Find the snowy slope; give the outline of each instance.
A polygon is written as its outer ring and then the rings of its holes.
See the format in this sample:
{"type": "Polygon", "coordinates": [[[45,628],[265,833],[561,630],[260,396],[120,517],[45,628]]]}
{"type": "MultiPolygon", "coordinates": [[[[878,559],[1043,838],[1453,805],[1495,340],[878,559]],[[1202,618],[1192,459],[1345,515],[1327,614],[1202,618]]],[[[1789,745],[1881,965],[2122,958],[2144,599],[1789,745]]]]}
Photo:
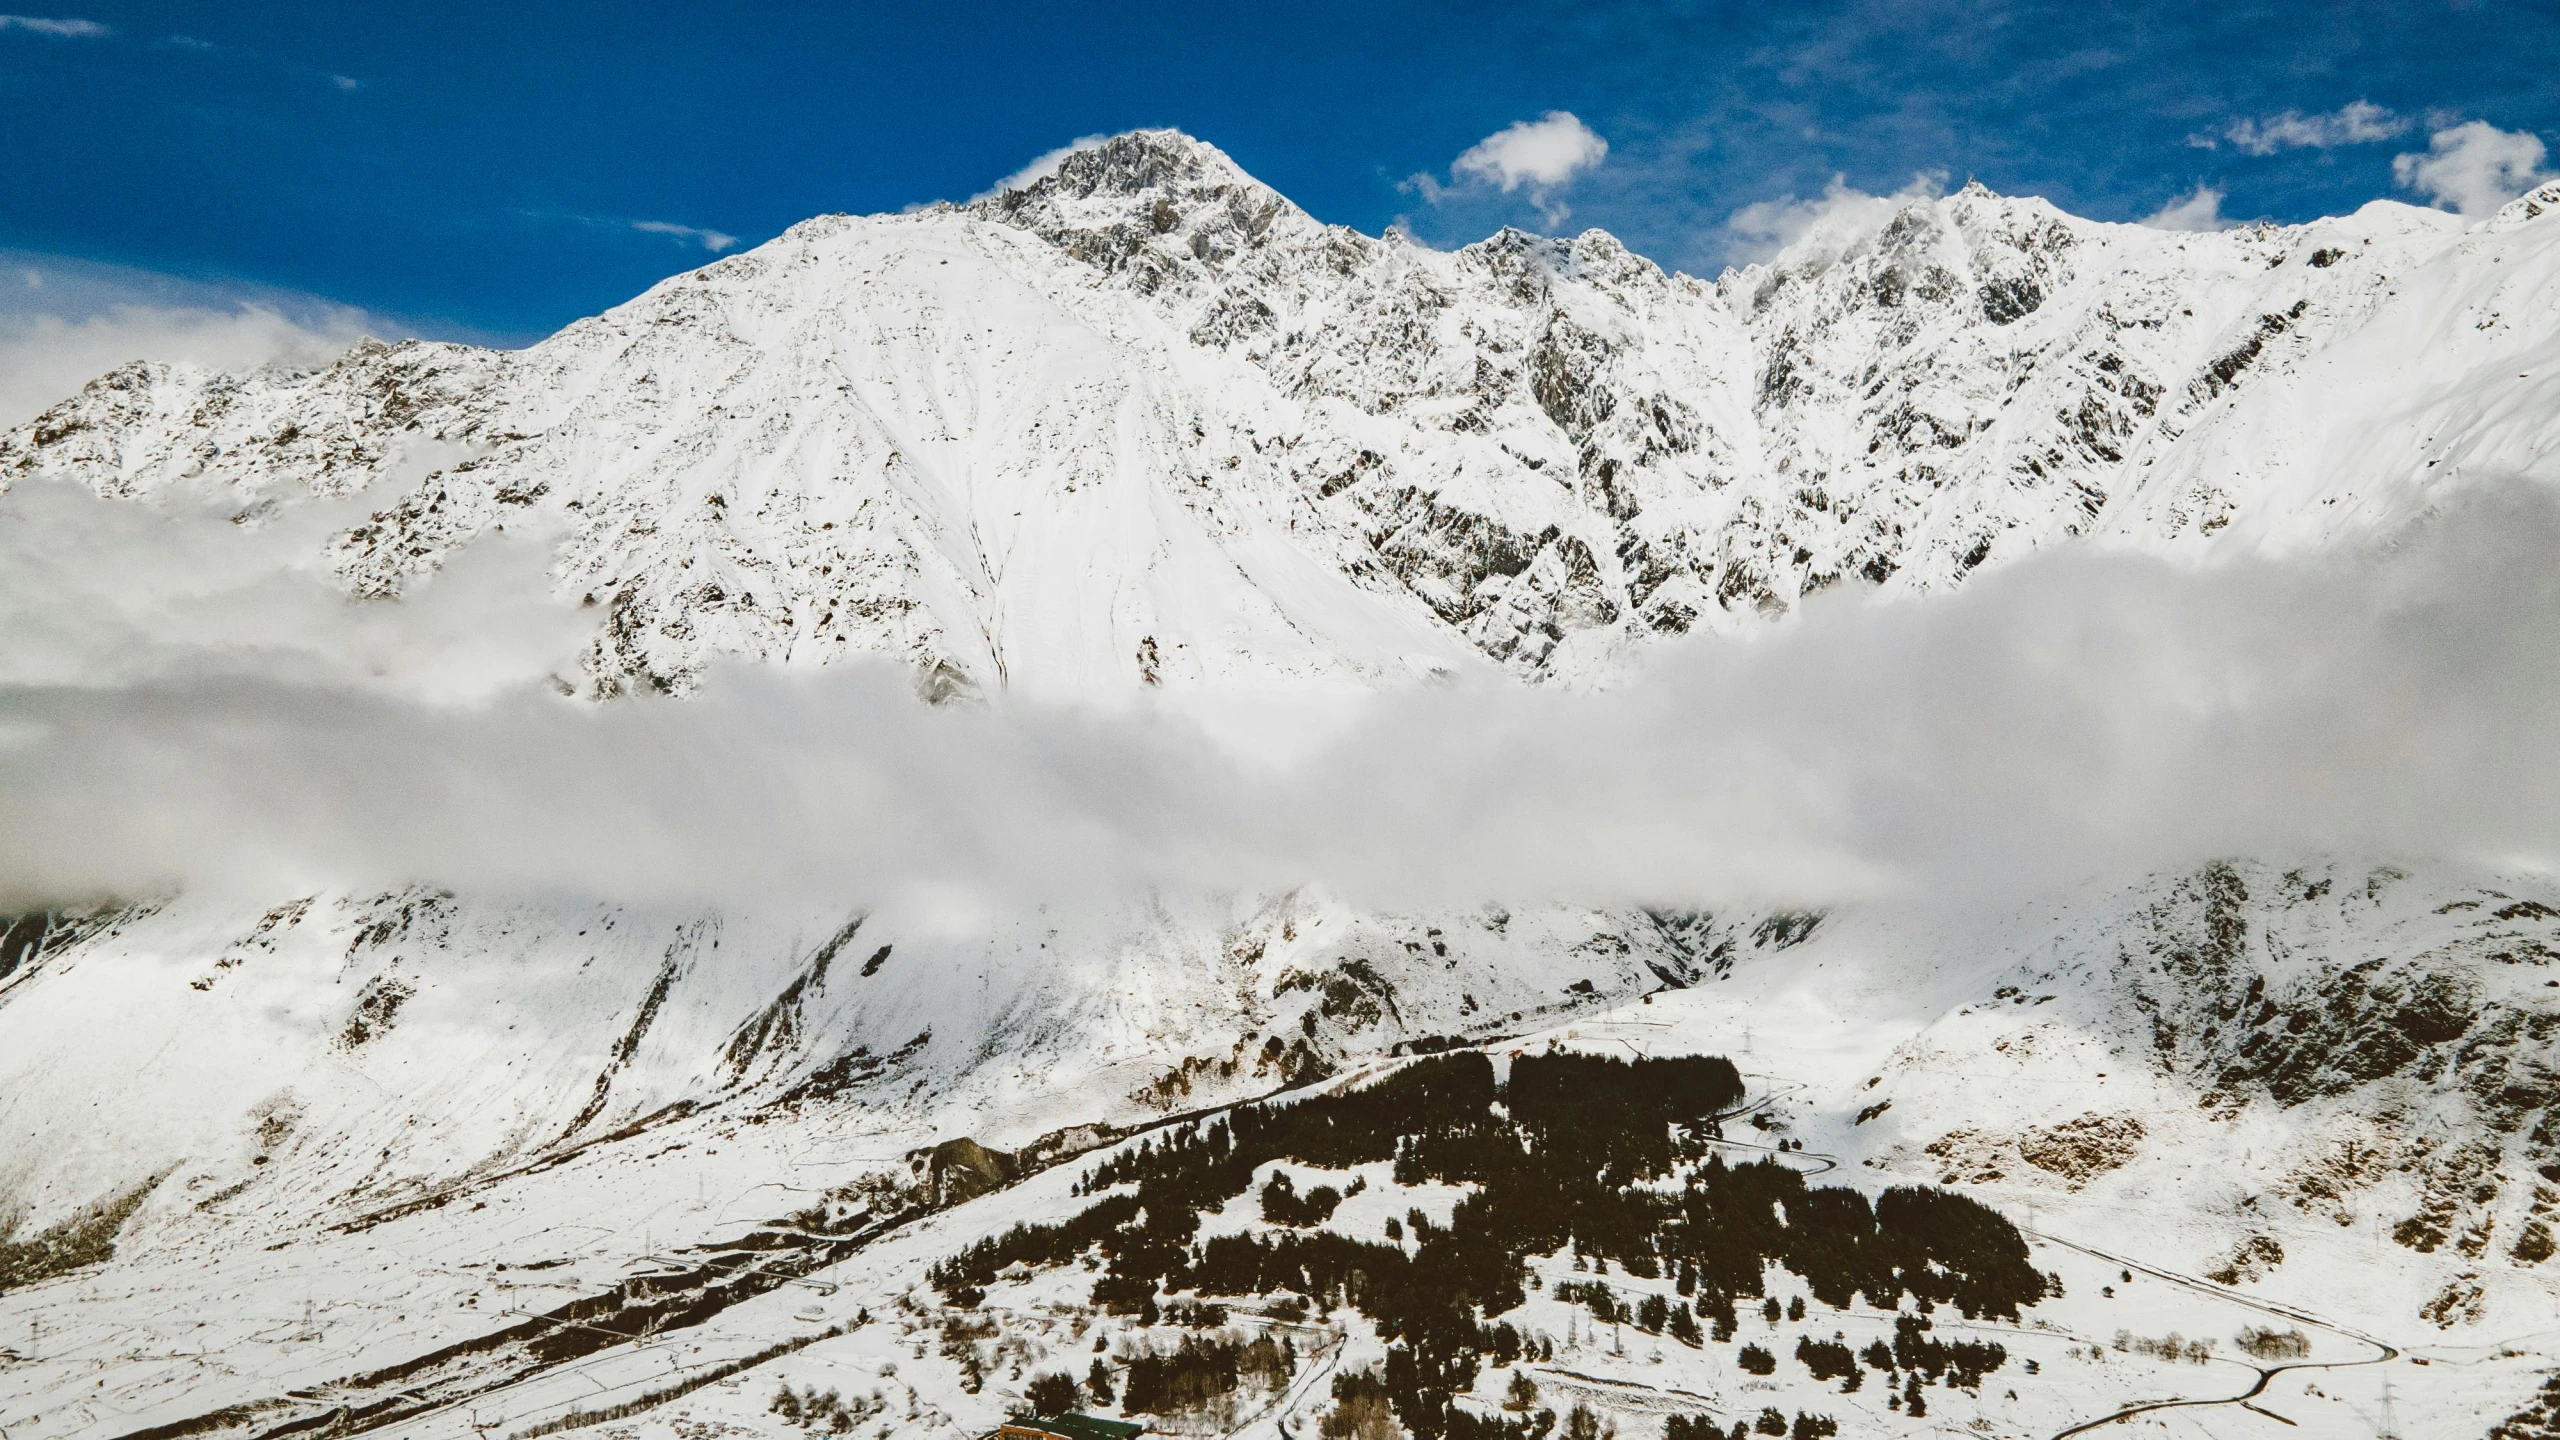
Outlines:
{"type": "Polygon", "coordinates": [[[2555,195],[2528,196],[2480,228],[2388,201],[2307,225],[2187,235],[2085,221],[1976,187],[1904,210],[1847,246],[1823,237],[1712,283],[1661,271],[1596,230],[1569,241],[1508,232],[1449,254],[1320,224],[1198,140],[1144,131],[1070,154],[1054,174],[988,200],[894,216],[816,218],[517,353],[367,343],[324,371],[230,376],[136,364],[0,439],[0,477],[64,474],[114,496],[209,488],[253,503],[361,489],[380,509],[339,538],[334,562],[355,594],[389,594],[492,527],[557,525],[556,584],[596,611],[583,679],[593,691],[687,687],[721,653],[810,665],[855,650],[910,658],[937,693],[1011,685],[1357,683],[1497,663],[1527,677],[1591,675],[1642,635],[1741,623],[1832,584],[1943,588],[1983,564],[2076,536],[2140,545],[2306,543],[2415,513],[2436,485],[2477,472],[2549,477],[2555,195]]]}
{"type": "Polygon", "coordinates": [[[304,898],[262,913],[191,898],[61,924],[0,977],[0,1124],[7,1128],[5,1241],[59,1240],[106,1213],[111,1264],[0,1295],[1,1335],[43,1337],[0,1377],[0,1424],[14,1433],[117,1433],[413,1358],[508,1324],[488,1303],[493,1264],[546,1273],[496,1282],[517,1310],[609,1287],[639,1257],[745,1233],[842,1194],[859,1207],[907,1205],[937,1182],[910,1164],[922,1148],[964,1136],[1008,1150],[1073,1152],[1123,1127],[1321,1077],[1399,1044],[1461,1032],[1511,1033],[1709,974],[1798,934],[1783,924],[1753,935],[1703,916],[1623,916],[1559,908],[1420,916],[1364,915],[1315,895],[1105,915],[961,919],[927,910],[796,916],[648,915],[608,907],[494,906],[421,892],[304,898]],[[102,1378],[92,1340],[125,1331],[131,1302],[196,1318],[186,1345],[224,1365],[122,1373],[82,1420],[59,1410],[60,1386],[102,1378]],[[305,1345],[293,1317],[306,1302],[326,1312],[338,1345],[305,1345]]]}
{"type": "MultiPolygon", "coordinates": [[[[1090,975],[1022,982],[1019,1006],[974,1000],[988,943],[916,935],[914,917],[870,916],[819,981],[792,987],[841,927],[587,916],[588,936],[542,934],[543,919],[390,897],[249,922],[207,974],[135,963],[153,947],[206,949],[238,923],[166,910],[47,954],[0,1008],[9,1031],[103,983],[125,994],[131,1030],[60,1082],[93,1101],[129,1086],[133,1112],[48,1137],[57,1158],[112,1127],[167,1174],[125,1226],[113,1261],[0,1296],[0,1318],[34,1343],[4,1374],[11,1434],[126,1434],[251,1403],[282,1407],[204,1429],[242,1435],[387,1393],[364,1373],[391,1366],[432,1400],[402,1434],[524,1427],[702,1379],[642,1422],[778,1433],[764,1406],[781,1382],[885,1396],[860,1434],[977,1433],[1005,1413],[1029,1372],[1170,1340],[1179,1329],[1094,1313],[1077,1266],[996,1286],[974,1344],[948,1339],[982,1313],[945,1308],[922,1271],[977,1236],[1071,1212],[1075,1161],[890,1232],[791,1285],[638,1345],[610,1345],[508,1384],[411,1364],[623,1285],[701,1244],[735,1244],[832,1193],[879,1204],[904,1179],[914,1147],[963,1133],[1022,1148],[1042,1129],[1219,1102],[1283,1079],[1227,1034],[1305,1034],[1360,1075],[1356,1047],[1411,1032],[1460,976],[1501,959],[1489,915],[1389,922],[1319,904],[1231,919],[1229,967],[1208,980],[1141,937],[1090,975]],[[820,1093],[804,1087],[813,1058],[900,1033],[933,1003],[934,1038],[820,1093]],[[1296,985],[1291,973],[1356,949],[1395,991],[1296,985]],[[398,975],[415,988],[379,1031],[348,1041],[371,978],[398,975]],[[675,973],[637,1043],[618,1045],[650,1001],[616,957],[672,960],[675,973]],[[1192,1088],[1133,1084],[1188,1047],[1192,1088]],[[237,1053],[172,1043],[186,1024],[228,1031],[237,1053]],[[335,1003],[284,1035],[284,1014],[318,990],[335,1003]],[[217,1111],[260,1096],[217,1147],[217,1111]],[[593,968],[543,961],[583,947],[603,957],[593,968]],[[345,970],[343,985],[314,986],[301,968],[345,970]],[[800,1344],[721,1381],[719,1367],[800,1344]]],[[[2256,1402],[2159,1417],[2169,1435],[2375,1434],[2387,1382],[2405,1435],[2474,1435],[2523,1404],[2552,1358],[2555,1279],[2526,1239],[2551,1207],[2552,977],[2560,897],[2546,882],[2324,862],[2284,870],[2240,863],[2061,897],[1990,920],[1906,903],[1769,926],[1643,1000],[1496,1017],[1497,1056],[1554,1043],[1610,1054],[1730,1053],[1765,1104],[1766,1125],[1727,1127],[1740,1158],[1788,1145],[1835,1183],[1944,1183],[1991,1200],[2040,1235],[2035,1259],[2067,1288],[2014,1325],[1939,1315],[1940,1332],[2004,1344],[2011,1366],[1978,1392],[1930,1391],[1934,1420],[1997,1435],[2049,1435],[2133,1403],[2239,1394],[2250,1377],[2232,1338],[2250,1327],[2303,1330],[2320,1369],[2289,1372],[2256,1402]],[[2205,1362],[2155,1360],[2118,1342],[2176,1334],[2216,1347],[2205,1362]]],[[[1790,1359],[1797,1336],[1890,1340],[1891,1312],[1829,1310],[1743,1330],[1784,1362],[1767,1380],[1736,1368],[1734,1351],[1612,1329],[1543,1293],[1513,1319],[1560,1348],[1532,1372],[1551,1405],[1587,1402],[1639,1437],[1674,1413],[1829,1413],[1851,1434],[1932,1433],[1881,1404],[1890,1386],[1844,1395],[1790,1359]]],[[[1396,1186],[1381,1165],[1333,1224],[1362,1237],[1412,1208],[1446,1219],[1455,1189],[1396,1186]]],[[[1521,959],[1614,953],[1609,935],[1566,944],[1593,916],[1510,917],[1521,959]]],[[[1330,1403],[1322,1376],[1269,1411],[1233,1413],[1235,1433],[1280,1436],[1330,1403]]],[[[1380,1344],[1348,1310],[1298,1337],[1356,1369],[1380,1344]]],[[[69,1110],[32,1068],[11,1075],[12,1128],[69,1110]]],[[[1563,1253],[1538,1264],[1547,1286],[1582,1277],[1563,1253]]],[[[1506,1376],[1488,1368],[1477,1391],[1490,1411],[1506,1376]]],[[[1669,963],[1659,931],[1629,952],[1669,963]]],[[[1256,1223],[1240,1201],[1211,1230],[1256,1223]]],[[[1296,1167],[1301,1186],[1354,1179],[1296,1167]]],[[[1630,1295],[1669,1285],[1612,1275],[1630,1295]]]]}
{"type": "Polygon", "coordinates": [[[1313,894],[1098,914],[956,917],[923,905],[821,914],[641,914],[620,907],[498,906],[425,891],[303,897],[262,913],[190,897],[109,914],[107,923],[28,954],[0,982],[0,1121],[14,1137],[0,1174],[23,1230],[53,1226],[99,1197],[160,1176],[214,1220],[235,1211],[256,1225],[334,1223],[447,1195],[640,1123],[662,1123],[699,1109],[795,1116],[813,1104],[930,1140],[965,1134],[1010,1149],[1068,1123],[1126,1123],[1327,1073],[1349,1056],[1461,1031],[1511,1030],[1730,967],[1732,956],[1787,942],[1780,929],[1755,937],[1705,916],[1657,917],[1565,908],[1410,916],[1361,913],[1313,894]]]}
{"type": "Polygon", "coordinates": [[[2560,1177],[2560,896],[2545,879],[2331,862],[2284,868],[2235,862],[2052,900],[1990,922],[1906,912],[1841,914],[1778,965],[1753,965],[1652,1006],[1699,1027],[1684,1038],[1737,1050],[1746,1023],[1765,1062],[1805,1080],[1803,1131],[1812,1143],[1897,1180],[1955,1184],[2088,1227],[2135,1226],[2149,1233],[2151,1258],[2197,1275],[2223,1272],[2332,1314],[2358,1313],[2404,1333],[2521,1334],[2541,1327],[2560,1288],[2548,1266],[2560,1177]]]}

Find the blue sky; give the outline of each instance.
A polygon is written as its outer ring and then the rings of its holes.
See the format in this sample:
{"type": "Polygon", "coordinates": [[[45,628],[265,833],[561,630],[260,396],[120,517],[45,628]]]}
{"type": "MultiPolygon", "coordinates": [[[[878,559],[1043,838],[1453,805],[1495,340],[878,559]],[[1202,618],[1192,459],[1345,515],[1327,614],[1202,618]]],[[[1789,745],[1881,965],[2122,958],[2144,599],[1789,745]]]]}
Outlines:
{"type": "Polygon", "coordinates": [[[53,7],[0,21],[0,142],[13,182],[0,188],[0,247],[27,270],[54,256],[122,268],[89,275],[319,297],[431,332],[522,342],[815,212],[880,210],[969,194],[1070,138],[1146,125],[1175,125],[1212,140],[1319,217],[1374,231],[1401,220],[1430,243],[1459,244],[1501,225],[1610,229],[1664,264],[1711,273],[1749,246],[1729,222],[1746,206],[1819,195],[1836,174],[1854,189],[1889,193],[1924,172],[2035,195],[2097,218],[2138,219],[2208,187],[2223,217],[2298,220],[2398,194],[2393,161],[2459,121],[2560,141],[2560,6],[2498,3],[1629,5],[1598,3],[1112,5],[435,3],[151,5],[100,0],[15,0],[53,7]],[[1606,156],[1552,184],[1451,166],[1486,136],[1560,110],[1606,142],[1606,156]]]}

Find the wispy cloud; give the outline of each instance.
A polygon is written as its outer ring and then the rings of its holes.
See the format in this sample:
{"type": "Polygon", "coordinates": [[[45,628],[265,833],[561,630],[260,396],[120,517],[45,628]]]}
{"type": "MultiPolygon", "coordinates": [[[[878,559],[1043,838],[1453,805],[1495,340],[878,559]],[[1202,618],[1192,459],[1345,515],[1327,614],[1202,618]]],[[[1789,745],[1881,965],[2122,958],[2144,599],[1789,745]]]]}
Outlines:
{"type": "Polygon", "coordinates": [[[1467,189],[1482,187],[1507,195],[1526,190],[1530,201],[1549,226],[1560,225],[1571,213],[1556,193],[1576,177],[1601,165],[1609,152],[1608,141],[1570,112],[1552,111],[1533,121],[1519,121],[1473,144],[1452,162],[1448,183],[1425,171],[1407,179],[1405,186],[1436,205],[1467,189]]]}
{"type": "Polygon", "coordinates": [[[0,14],[0,31],[17,30],[53,38],[72,39],[90,39],[107,37],[113,33],[112,28],[102,23],[80,18],[55,18],[0,14]]]}
{"type": "Polygon", "coordinates": [[[2468,216],[2487,215],[2525,191],[2553,177],[2542,169],[2547,153],[2544,141],[2527,131],[2503,131],[2485,121],[2475,120],[2434,131],[2428,152],[2396,155],[2392,166],[2398,185],[2427,197],[2432,204],[2468,216]]]}
{"type": "Polygon", "coordinates": [[[275,362],[318,363],[341,352],[364,332],[406,334],[398,324],[320,298],[257,287],[183,280],[154,273],[24,252],[0,252],[0,425],[19,423],[78,391],[83,384],[128,361],[153,360],[238,370],[275,362]]]}
{"type": "Polygon", "coordinates": [[[2220,207],[2226,193],[2222,188],[2200,183],[2193,191],[2173,199],[2138,222],[2145,227],[2170,231],[2193,232],[2217,231],[2231,228],[2236,223],[2224,217],[2220,207]]]}
{"type": "MultiPolygon", "coordinates": [[[[2405,134],[2414,122],[2383,107],[2361,99],[2346,104],[2336,112],[2307,115],[2290,109],[2264,119],[2244,117],[2231,121],[2220,137],[2247,154],[2263,156],[2290,149],[2309,148],[2323,149],[2382,141],[2405,134]]],[[[2203,148],[2215,148],[2215,138],[2201,135],[2189,141],[2203,148]]]]}
{"type": "Polygon", "coordinates": [[[1803,242],[1835,253],[1881,228],[1892,216],[1909,203],[1931,200],[1942,194],[1949,175],[1943,170],[1916,173],[1908,184],[1890,195],[1876,195],[1848,186],[1843,175],[1835,174],[1820,196],[1801,199],[1792,194],[1743,206],[1726,220],[1728,260],[1741,263],[1764,262],[1803,242]]]}
{"type": "Polygon", "coordinates": [[[307,324],[259,304],[228,307],[126,305],[73,321],[50,315],[0,318],[0,423],[17,423],[76,393],[86,382],[124,363],[144,359],[196,364],[224,370],[245,370],[276,361],[318,363],[346,349],[360,334],[354,323],[307,324]]]}
{"type": "Polygon", "coordinates": [[[342,92],[354,92],[368,87],[361,77],[316,68],[236,44],[218,43],[187,34],[171,33],[154,42],[168,49],[208,57],[216,56],[261,67],[278,76],[292,76],[298,81],[314,81],[342,92]]]}
{"type": "Polygon", "coordinates": [[[584,214],[555,210],[528,210],[517,212],[522,219],[540,224],[571,224],[602,233],[622,236],[639,235],[719,254],[740,243],[737,236],[715,229],[656,219],[635,219],[624,215],[602,214],[584,214]]]}
{"type": "Polygon", "coordinates": [[[702,249],[714,253],[723,252],[737,243],[737,237],[716,230],[656,220],[637,220],[629,222],[629,228],[640,233],[670,237],[689,244],[699,245],[702,249]]]}
{"type": "Polygon", "coordinates": [[[1067,144],[1043,153],[1018,170],[1000,179],[987,189],[971,197],[972,201],[985,200],[1007,192],[1025,188],[1055,174],[1068,157],[1081,151],[1099,146],[1114,137],[1106,134],[1093,134],[1080,137],[1067,144]]]}

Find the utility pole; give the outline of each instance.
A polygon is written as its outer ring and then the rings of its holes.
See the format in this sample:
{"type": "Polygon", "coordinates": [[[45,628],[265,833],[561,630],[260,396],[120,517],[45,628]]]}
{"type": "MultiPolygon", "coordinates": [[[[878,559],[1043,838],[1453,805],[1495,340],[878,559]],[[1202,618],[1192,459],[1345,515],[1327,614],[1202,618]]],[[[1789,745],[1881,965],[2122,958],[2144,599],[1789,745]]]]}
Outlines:
{"type": "Polygon", "coordinates": [[[2383,1383],[2382,1416],[2381,1430],[2377,1440],[2398,1440],[2393,1405],[2393,1401],[2390,1378],[2386,1372],[2383,1383]]]}

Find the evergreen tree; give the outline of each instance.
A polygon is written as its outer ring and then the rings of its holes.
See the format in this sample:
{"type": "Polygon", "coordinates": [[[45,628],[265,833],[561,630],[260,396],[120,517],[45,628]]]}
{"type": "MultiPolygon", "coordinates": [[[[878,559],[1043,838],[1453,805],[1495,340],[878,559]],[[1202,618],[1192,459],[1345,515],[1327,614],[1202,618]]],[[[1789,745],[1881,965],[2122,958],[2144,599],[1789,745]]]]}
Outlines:
{"type": "Polygon", "coordinates": [[[1078,1388],[1075,1381],[1066,1373],[1048,1372],[1037,1376],[1027,1385],[1024,1393],[1026,1402],[1035,1415],[1046,1417],[1069,1412],[1075,1408],[1078,1397],[1078,1388]]]}

